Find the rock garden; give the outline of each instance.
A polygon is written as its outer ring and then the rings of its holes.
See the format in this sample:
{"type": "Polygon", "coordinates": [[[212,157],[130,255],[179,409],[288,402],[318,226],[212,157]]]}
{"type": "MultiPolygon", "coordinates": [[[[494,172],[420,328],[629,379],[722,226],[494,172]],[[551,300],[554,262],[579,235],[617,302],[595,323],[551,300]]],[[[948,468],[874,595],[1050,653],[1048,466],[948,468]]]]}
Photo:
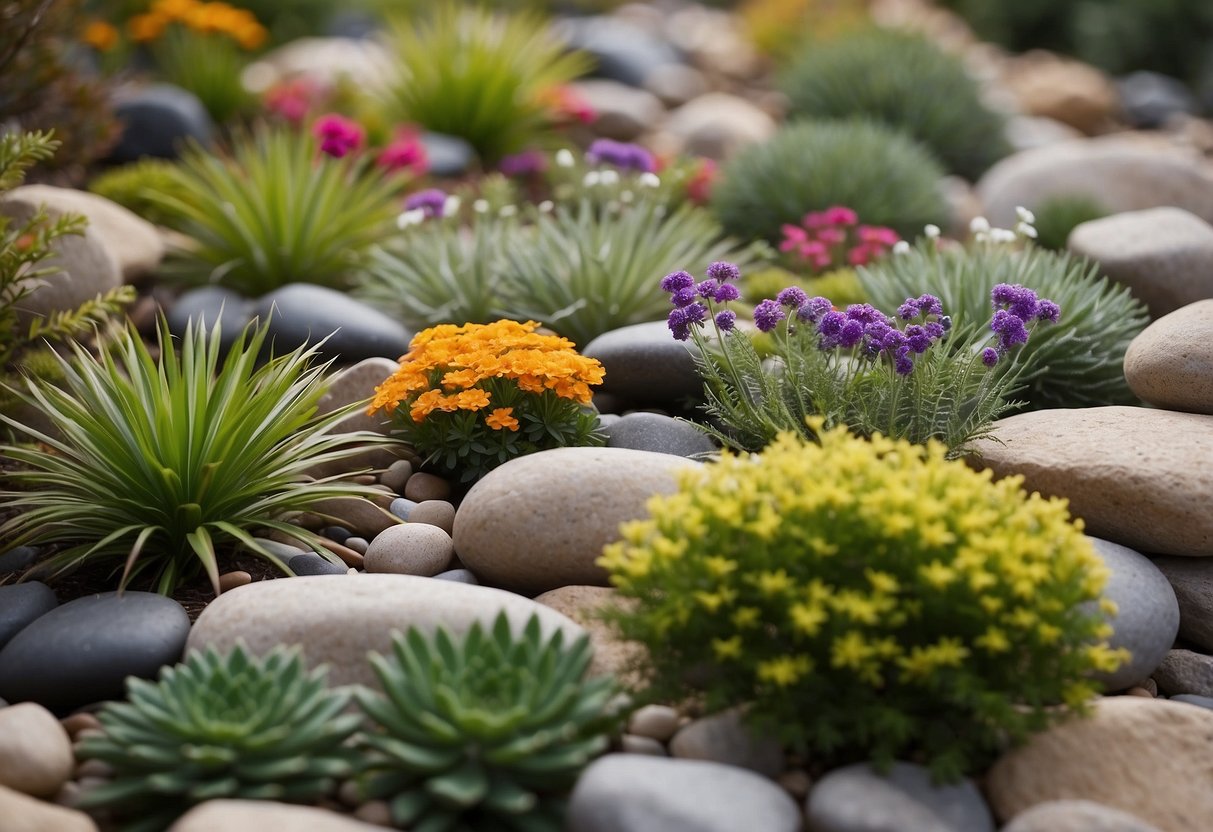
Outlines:
{"type": "Polygon", "coordinates": [[[1192,832],[1213,828],[1213,87],[1213,9],[1204,0],[1005,3],[1000,0],[495,0],[14,0],[0,3],[0,832],[353,832],[387,828],[425,832],[1192,832]]]}

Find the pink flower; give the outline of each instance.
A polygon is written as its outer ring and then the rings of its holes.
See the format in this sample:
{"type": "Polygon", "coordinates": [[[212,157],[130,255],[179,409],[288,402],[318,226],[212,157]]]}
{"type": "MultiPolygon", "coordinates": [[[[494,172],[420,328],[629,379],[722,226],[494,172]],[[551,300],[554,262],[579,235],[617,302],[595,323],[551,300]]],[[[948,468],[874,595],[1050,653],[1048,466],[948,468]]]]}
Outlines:
{"type": "Polygon", "coordinates": [[[356,122],[337,114],[330,113],[318,118],[313,126],[313,133],[320,141],[320,152],[335,158],[342,158],[362,147],[365,136],[363,128],[356,122]]]}
{"type": "Polygon", "coordinates": [[[839,228],[833,227],[826,228],[821,228],[817,233],[817,239],[828,246],[840,245],[846,241],[846,232],[839,228]]]}
{"type": "Polygon", "coordinates": [[[292,80],[284,81],[270,88],[264,95],[263,102],[268,112],[282,118],[291,124],[298,125],[303,122],[312,106],[325,92],[324,88],[317,82],[307,78],[297,78],[292,80]]]}
{"type": "Polygon", "coordinates": [[[397,130],[395,138],[381,150],[376,159],[376,165],[390,172],[407,169],[418,176],[424,175],[428,169],[428,158],[426,149],[417,132],[411,128],[405,127],[397,130]]]}
{"type": "Polygon", "coordinates": [[[826,224],[834,226],[854,226],[858,221],[857,213],[853,210],[844,206],[832,206],[824,211],[826,224]]]}
{"type": "Polygon", "coordinates": [[[811,230],[822,228],[827,225],[829,221],[825,212],[811,212],[803,216],[802,223],[805,228],[811,230]]]}
{"type": "Polygon", "coordinates": [[[807,232],[801,227],[789,224],[785,224],[781,227],[784,237],[779,247],[779,250],[786,253],[795,249],[799,250],[802,245],[808,242],[807,232]]]}
{"type": "Polygon", "coordinates": [[[706,204],[710,198],[712,188],[717,178],[718,166],[713,159],[704,158],[700,160],[699,166],[687,183],[686,188],[688,198],[693,204],[700,205],[706,204]]]}
{"type": "Polygon", "coordinates": [[[539,98],[540,102],[549,109],[557,121],[564,122],[576,121],[585,124],[593,123],[597,118],[597,113],[587,99],[570,87],[562,85],[558,85],[549,88],[540,93],[539,98]]]}
{"type": "Polygon", "coordinates": [[[900,236],[892,228],[862,225],[857,228],[857,237],[861,242],[875,244],[879,246],[890,247],[894,245],[900,240],[900,236]]]}

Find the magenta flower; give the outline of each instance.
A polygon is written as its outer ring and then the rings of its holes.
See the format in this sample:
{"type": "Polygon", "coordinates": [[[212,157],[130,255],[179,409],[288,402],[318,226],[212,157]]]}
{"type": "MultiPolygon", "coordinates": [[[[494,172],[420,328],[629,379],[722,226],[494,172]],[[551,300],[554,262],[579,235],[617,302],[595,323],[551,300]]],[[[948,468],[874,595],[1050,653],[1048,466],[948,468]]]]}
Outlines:
{"type": "Polygon", "coordinates": [[[356,122],[337,114],[330,113],[318,118],[313,126],[313,134],[319,139],[321,152],[335,158],[343,158],[361,147],[365,138],[364,129],[356,122]]]}
{"type": "Polygon", "coordinates": [[[382,149],[376,159],[376,165],[390,172],[407,169],[419,176],[424,175],[428,169],[428,157],[425,146],[416,132],[406,127],[398,131],[394,140],[382,149]]]}
{"type": "Polygon", "coordinates": [[[548,165],[546,156],[540,151],[532,149],[503,157],[498,165],[499,171],[506,176],[514,178],[525,178],[540,174],[547,170],[548,165]]]}
{"type": "Polygon", "coordinates": [[[854,210],[844,206],[836,206],[829,207],[824,213],[825,221],[827,225],[836,226],[853,226],[857,224],[858,220],[858,215],[854,210]]]}

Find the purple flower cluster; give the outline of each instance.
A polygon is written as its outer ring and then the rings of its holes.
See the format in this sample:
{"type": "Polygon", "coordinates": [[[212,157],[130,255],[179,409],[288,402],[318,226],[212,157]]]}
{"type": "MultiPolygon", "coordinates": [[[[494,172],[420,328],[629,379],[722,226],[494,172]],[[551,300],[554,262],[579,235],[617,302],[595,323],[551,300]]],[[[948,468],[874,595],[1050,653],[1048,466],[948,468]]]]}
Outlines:
{"type": "MultiPolygon", "coordinates": [[[[660,283],[661,290],[671,293],[670,301],[674,308],[669,313],[667,323],[675,339],[685,341],[690,337],[692,327],[702,324],[708,316],[709,304],[733,301],[740,299],[740,291],[731,281],[740,277],[740,270],[733,264],[721,261],[711,264],[707,270],[708,278],[698,283],[692,275],[685,271],[674,272],[665,276],[660,283]]],[[[714,316],[715,324],[724,331],[733,331],[736,324],[736,314],[729,310],[722,310],[714,316]]]]}
{"type": "Polygon", "coordinates": [[[540,151],[531,149],[503,157],[498,164],[498,170],[506,176],[514,178],[525,178],[543,173],[547,168],[547,157],[540,151]]]}
{"type": "Polygon", "coordinates": [[[1030,325],[1038,321],[1056,323],[1060,318],[1060,307],[1053,301],[1039,298],[1033,290],[1018,284],[1001,283],[995,286],[991,293],[991,302],[995,311],[989,327],[997,337],[996,345],[982,350],[981,359],[986,366],[993,367],[1011,348],[1027,343],[1030,325]]]}
{"type": "Polygon", "coordinates": [[[606,164],[622,170],[632,170],[640,173],[653,172],[656,168],[655,159],[649,151],[637,144],[621,142],[608,139],[597,139],[590,146],[585,155],[586,160],[593,165],[606,164]]]}
{"type": "Polygon", "coordinates": [[[922,323],[907,324],[902,330],[897,327],[896,320],[868,304],[853,304],[843,312],[832,309],[816,316],[829,302],[823,298],[811,298],[798,311],[798,318],[808,321],[816,320],[820,349],[857,349],[860,355],[872,359],[885,356],[892,360],[895,371],[902,376],[912,374],[914,367],[914,356],[923,354],[937,341],[943,338],[949,327],[945,324],[939,299],[929,295],[916,299],[909,299],[898,309],[899,317],[906,321],[921,317],[922,323]]]}
{"type": "Polygon", "coordinates": [[[411,195],[406,199],[405,206],[406,211],[421,210],[427,218],[439,218],[443,217],[447,200],[447,194],[439,189],[433,188],[420,191],[411,195]]]}

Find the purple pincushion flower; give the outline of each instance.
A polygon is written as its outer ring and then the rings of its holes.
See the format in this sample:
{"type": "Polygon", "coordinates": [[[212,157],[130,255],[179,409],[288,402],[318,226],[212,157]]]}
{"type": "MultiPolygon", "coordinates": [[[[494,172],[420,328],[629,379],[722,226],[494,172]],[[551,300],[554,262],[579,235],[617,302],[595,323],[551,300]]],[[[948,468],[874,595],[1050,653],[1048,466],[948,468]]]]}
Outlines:
{"type": "Polygon", "coordinates": [[[685,307],[695,302],[697,296],[694,288],[686,288],[675,291],[671,296],[671,303],[676,307],[685,307]]]}
{"type": "Polygon", "coordinates": [[[807,323],[815,323],[821,319],[824,315],[833,311],[833,305],[828,299],[820,296],[816,296],[808,300],[798,308],[797,315],[798,319],[807,323]]]}
{"type": "Polygon", "coordinates": [[[997,350],[991,347],[987,347],[981,351],[981,358],[984,365],[988,367],[993,367],[999,362],[999,354],[997,350]]]}
{"type": "Polygon", "coordinates": [[[730,332],[734,330],[736,325],[736,313],[731,310],[723,310],[715,315],[715,324],[722,330],[726,332],[730,332]]]}
{"type": "Polygon", "coordinates": [[[651,153],[639,145],[615,141],[610,139],[598,139],[593,142],[585,155],[588,162],[593,165],[606,164],[624,170],[630,170],[642,173],[653,172],[656,167],[655,160],[651,153]]]}
{"type": "Polygon", "coordinates": [[[863,337],[865,328],[863,323],[857,320],[848,320],[843,325],[838,335],[838,345],[844,348],[851,348],[859,344],[863,337]]]}
{"type": "Polygon", "coordinates": [[[548,165],[546,156],[539,150],[531,149],[503,157],[498,164],[499,171],[506,176],[517,178],[533,176],[542,173],[547,170],[548,165]]]}
{"type": "Polygon", "coordinates": [[[917,300],[918,308],[922,315],[931,315],[942,316],[942,301],[936,296],[929,294],[923,294],[917,300]]]}
{"type": "Polygon", "coordinates": [[[1028,333],[1024,320],[1011,312],[1000,309],[994,315],[989,328],[999,335],[1000,347],[1004,350],[1016,345],[1026,343],[1028,339],[1028,333]]]}
{"type": "Polygon", "coordinates": [[[444,214],[447,199],[447,195],[443,190],[436,189],[427,189],[410,195],[405,202],[406,211],[420,210],[429,218],[441,218],[444,214]]]}
{"type": "Polygon", "coordinates": [[[932,340],[937,340],[942,338],[945,333],[945,328],[941,323],[933,321],[923,325],[924,330],[932,340]]]}
{"type": "Polygon", "coordinates": [[[707,276],[718,281],[723,284],[730,281],[734,281],[740,278],[740,270],[736,265],[725,261],[716,261],[709,265],[707,269],[707,276]]]}
{"type": "Polygon", "coordinates": [[[920,314],[920,310],[917,301],[912,298],[907,298],[905,302],[897,308],[897,316],[904,321],[912,320],[920,314]]]}
{"type": "Polygon", "coordinates": [[[847,319],[863,324],[868,324],[877,321],[886,321],[887,319],[881,312],[868,304],[852,304],[847,307],[845,314],[847,319]]]}
{"type": "Polygon", "coordinates": [[[907,376],[913,372],[914,366],[913,362],[909,355],[910,349],[903,346],[896,351],[894,359],[894,367],[895,371],[898,375],[907,376]]]}
{"type": "Polygon", "coordinates": [[[701,298],[706,300],[713,299],[719,287],[719,283],[715,280],[710,278],[701,282],[696,286],[696,290],[701,298]]]}
{"type": "Polygon", "coordinates": [[[991,293],[992,304],[996,306],[1004,306],[1014,316],[1025,322],[1036,319],[1039,309],[1039,302],[1036,293],[1030,289],[1017,284],[1013,285],[1003,283],[995,286],[991,293]]]}
{"type": "Polygon", "coordinates": [[[685,341],[690,337],[692,327],[703,322],[706,316],[706,308],[696,302],[689,305],[672,309],[667,317],[667,325],[676,340],[685,341]]]}
{"type": "Polygon", "coordinates": [[[716,302],[721,303],[740,299],[740,291],[735,285],[726,283],[718,286],[714,294],[713,298],[716,302]]]}
{"type": "Polygon", "coordinates": [[[1053,301],[1045,299],[1039,301],[1037,319],[1053,323],[1057,323],[1060,318],[1060,307],[1053,301]]]}
{"type": "Polygon", "coordinates": [[[682,289],[694,287],[695,283],[694,277],[685,271],[677,271],[667,275],[660,281],[660,288],[664,291],[672,293],[682,289]]]}
{"type": "Polygon", "coordinates": [[[796,309],[808,302],[808,297],[806,292],[798,286],[789,286],[779,292],[776,298],[776,302],[785,307],[796,309]]]}
{"type": "Polygon", "coordinates": [[[783,309],[775,300],[765,299],[756,306],[753,313],[756,326],[761,332],[769,332],[775,329],[779,322],[784,319],[785,313],[783,309]]]}
{"type": "Polygon", "coordinates": [[[906,327],[905,334],[909,348],[914,354],[923,354],[930,347],[932,339],[926,332],[925,327],[918,325],[911,325],[906,327]]]}
{"type": "Polygon", "coordinates": [[[836,311],[830,311],[822,316],[817,326],[819,334],[824,338],[831,341],[837,337],[846,321],[846,317],[843,313],[836,311]]]}

